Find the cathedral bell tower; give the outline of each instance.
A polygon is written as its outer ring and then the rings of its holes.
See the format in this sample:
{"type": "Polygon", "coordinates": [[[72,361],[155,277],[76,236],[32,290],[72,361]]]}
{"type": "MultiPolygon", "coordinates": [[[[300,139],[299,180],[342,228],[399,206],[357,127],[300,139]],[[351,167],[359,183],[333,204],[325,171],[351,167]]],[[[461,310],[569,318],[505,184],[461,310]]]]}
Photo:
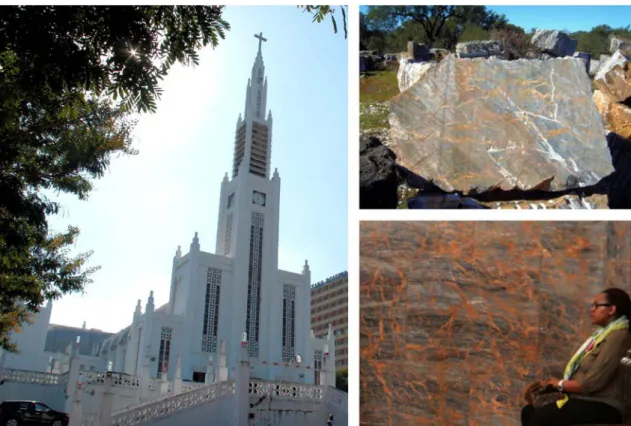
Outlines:
{"type": "Polygon", "coordinates": [[[261,337],[261,330],[270,329],[261,313],[272,307],[266,295],[277,278],[280,186],[280,178],[276,170],[270,179],[272,135],[272,111],[267,112],[267,82],[262,54],[262,43],[268,40],[261,34],[254,35],[258,40],[258,50],[246,88],[244,115],[238,117],[235,134],[234,153],[231,178],[226,174],[221,185],[221,189],[216,247],[216,254],[232,258],[234,287],[229,292],[235,312],[230,336],[240,336],[243,332],[247,333],[248,350],[251,357],[257,358],[266,356],[267,351],[265,339],[261,337]]]}

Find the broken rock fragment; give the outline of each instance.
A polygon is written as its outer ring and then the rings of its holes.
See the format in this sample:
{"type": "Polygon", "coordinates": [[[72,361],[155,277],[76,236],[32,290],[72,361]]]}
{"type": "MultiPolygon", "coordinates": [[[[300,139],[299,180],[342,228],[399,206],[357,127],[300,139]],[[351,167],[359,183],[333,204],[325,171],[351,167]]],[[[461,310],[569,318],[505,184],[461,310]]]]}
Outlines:
{"type": "Polygon", "coordinates": [[[591,83],[581,60],[572,58],[545,60],[458,59],[450,56],[431,69],[415,84],[390,101],[391,146],[400,164],[423,178],[430,180],[446,192],[459,191],[467,195],[498,189],[545,190],[556,191],[592,185],[613,172],[602,121],[592,100],[591,83]]]}
{"type": "Polygon", "coordinates": [[[597,89],[606,94],[613,96],[617,102],[626,102],[631,99],[631,61],[620,51],[616,51],[616,53],[605,62],[601,66],[594,80],[595,85],[597,89]]]}
{"type": "Polygon", "coordinates": [[[578,42],[576,39],[571,38],[566,34],[560,31],[544,30],[541,29],[536,31],[531,40],[532,43],[544,51],[558,57],[572,56],[575,52],[578,42]]]}
{"type": "Polygon", "coordinates": [[[619,37],[613,37],[611,38],[610,43],[610,51],[613,55],[616,51],[620,50],[627,51],[631,50],[631,41],[623,39],[619,37]]]}
{"type": "Polygon", "coordinates": [[[460,58],[477,58],[481,57],[486,58],[494,56],[504,57],[505,52],[503,44],[501,40],[487,40],[483,41],[474,41],[459,43],[456,46],[456,55],[460,58]]]}
{"type": "Polygon", "coordinates": [[[399,69],[397,75],[399,90],[402,92],[414,84],[431,68],[437,64],[434,62],[419,62],[407,59],[401,59],[399,63],[399,69]]]}
{"type": "Polygon", "coordinates": [[[613,132],[625,138],[631,138],[631,109],[623,104],[617,102],[616,98],[612,95],[606,92],[599,90],[595,90],[593,96],[594,102],[602,117],[606,130],[613,132]]]}

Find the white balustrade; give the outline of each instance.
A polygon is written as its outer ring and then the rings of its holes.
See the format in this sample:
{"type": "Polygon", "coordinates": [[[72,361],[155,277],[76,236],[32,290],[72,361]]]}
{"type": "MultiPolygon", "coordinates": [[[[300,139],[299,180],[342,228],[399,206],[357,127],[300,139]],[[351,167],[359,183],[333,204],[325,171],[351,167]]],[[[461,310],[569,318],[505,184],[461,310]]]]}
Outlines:
{"type": "Polygon", "coordinates": [[[67,382],[67,374],[63,375],[51,373],[24,370],[8,369],[0,370],[0,380],[4,380],[8,382],[29,383],[47,385],[59,385],[67,382]]]}
{"type": "MultiPolygon", "coordinates": [[[[139,377],[122,374],[112,373],[112,386],[135,389],[139,389],[141,385],[141,381],[139,377]]],[[[104,385],[105,383],[106,373],[102,372],[87,371],[82,373],[84,377],[84,382],[89,384],[100,385],[104,385]]]]}
{"type": "Polygon", "coordinates": [[[83,426],[97,426],[97,415],[93,413],[91,414],[87,414],[83,416],[82,425],[83,426]]]}
{"type": "Polygon", "coordinates": [[[268,396],[307,401],[318,401],[322,402],[324,398],[325,388],[324,386],[320,386],[277,382],[270,382],[258,380],[250,380],[249,385],[249,393],[253,395],[262,396],[268,396]]]}
{"type": "Polygon", "coordinates": [[[192,390],[205,386],[205,384],[203,383],[187,382],[183,382],[182,385],[182,391],[184,392],[192,390]]]}
{"type": "Polygon", "coordinates": [[[130,426],[135,425],[159,418],[187,409],[210,402],[219,397],[235,394],[235,386],[233,381],[214,383],[214,384],[198,386],[191,390],[175,395],[139,404],[125,411],[112,416],[112,426],[130,426]]]}

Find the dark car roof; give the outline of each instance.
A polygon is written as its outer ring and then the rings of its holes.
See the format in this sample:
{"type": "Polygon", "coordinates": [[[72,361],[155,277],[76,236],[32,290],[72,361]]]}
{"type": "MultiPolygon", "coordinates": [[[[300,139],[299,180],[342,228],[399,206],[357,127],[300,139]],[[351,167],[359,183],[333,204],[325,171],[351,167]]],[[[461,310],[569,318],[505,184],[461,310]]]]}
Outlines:
{"type": "Polygon", "coordinates": [[[9,404],[20,404],[27,403],[38,404],[42,404],[48,407],[54,412],[61,414],[66,414],[64,412],[52,409],[48,404],[39,401],[31,400],[6,400],[1,402],[0,401],[0,405],[9,404]]]}

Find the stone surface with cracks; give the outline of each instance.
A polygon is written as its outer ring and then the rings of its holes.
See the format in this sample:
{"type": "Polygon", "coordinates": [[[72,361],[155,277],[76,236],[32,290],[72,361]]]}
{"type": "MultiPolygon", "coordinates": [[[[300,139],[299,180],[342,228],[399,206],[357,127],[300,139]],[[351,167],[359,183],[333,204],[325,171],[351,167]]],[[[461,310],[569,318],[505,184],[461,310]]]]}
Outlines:
{"type": "Polygon", "coordinates": [[[400,164],[417,174],[431,180],[444,191],[462,191],[465,195],[497,188],[529,190],[534,189],[556,191],[593,185],[613,171],[602,121],[592,99],[591,84],[582,61],[574,58],[506,61],[497,59],[460,59],[450,56],[430,70],[414,85],[390,101],[391,146],[400,164]]]}
{"type": "Polygon", "coordinates": [[[591,331],[588,304],[596,293],[613,286],[631,291],[631,223],[627,222],[361,222],[360,230],[360,425],[382,425],[519,426],[523,387],[535,381],[559,377],[565,364],[591,331]]]}

